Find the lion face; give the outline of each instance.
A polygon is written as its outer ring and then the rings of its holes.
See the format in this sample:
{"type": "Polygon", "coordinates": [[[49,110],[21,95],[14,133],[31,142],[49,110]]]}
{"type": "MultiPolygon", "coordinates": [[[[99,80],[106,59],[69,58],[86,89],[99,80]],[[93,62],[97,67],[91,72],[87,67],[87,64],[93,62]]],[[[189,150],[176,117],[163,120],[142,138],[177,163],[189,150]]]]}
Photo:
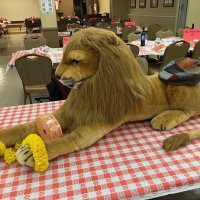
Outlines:
{"type": "Polygon", "coordinates": [[[70,88],[76,88],[76,89],[87,79],[94,75],[96,71],[98,66],[99,58],[98,53],[93,50],[89,49],[90,50],[87,49],[83,50],[72,50],[68,53],[64,52],[63,58],[62,61],[57,68],[55,72],[56,76],[60,77],[60,82],[64,85],[70,88]]]}

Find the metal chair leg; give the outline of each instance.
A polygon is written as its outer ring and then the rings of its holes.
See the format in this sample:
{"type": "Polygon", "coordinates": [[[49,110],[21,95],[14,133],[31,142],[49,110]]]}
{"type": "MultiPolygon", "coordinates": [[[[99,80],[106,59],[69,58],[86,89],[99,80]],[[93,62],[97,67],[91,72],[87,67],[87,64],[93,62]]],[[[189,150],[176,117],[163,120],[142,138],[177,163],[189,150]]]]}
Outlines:
{"type": "Polygon", "coordinates": [[[27,94],[24,94],[24,106],[26,104],[27,96],[27,94]]]}
{"type": "Polygon", "coordinates": [[[29,99],[31,105],[32,103],[31,94],[29,94],[29,99]]]}

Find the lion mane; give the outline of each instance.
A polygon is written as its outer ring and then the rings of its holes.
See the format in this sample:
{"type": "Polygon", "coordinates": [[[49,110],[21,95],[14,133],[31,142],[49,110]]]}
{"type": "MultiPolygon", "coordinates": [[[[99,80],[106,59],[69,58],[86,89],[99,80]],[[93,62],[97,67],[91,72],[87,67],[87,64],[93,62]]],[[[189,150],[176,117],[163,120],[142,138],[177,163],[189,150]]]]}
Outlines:
{"type": "Polygon", "coordinates": [[[147,94],[148,90],[148,85],[145,86],[146,82],[146,78],[134,57],[128,46],[117,36],[113,32],[102,29],[98,29],[98,38],[96,28],[89,28],[79,31],[73,35],[70,42],[67,46],[64,52],[65,55],[75,49],[91,49],[99,53],[99,61],[96,73],[91,77],[84,81],[84,82],[79,89],[73,89],[61,109],[67,110],[67,115],[70,116],[71,122],[71,129],[84,125],[99,123],[113,123],[123,117],[129,110],[134,108],[135,112],[139,112],[144,100],[144,93],[147,94]]]}

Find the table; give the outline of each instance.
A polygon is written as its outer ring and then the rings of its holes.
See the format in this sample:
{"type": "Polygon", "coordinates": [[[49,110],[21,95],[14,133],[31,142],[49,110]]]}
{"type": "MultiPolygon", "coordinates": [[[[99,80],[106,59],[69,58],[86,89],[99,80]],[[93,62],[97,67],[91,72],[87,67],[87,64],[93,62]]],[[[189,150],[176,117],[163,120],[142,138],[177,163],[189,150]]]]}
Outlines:
{"type": "MultiPolygon", "coordinates": [[[[200,117],[193,117],[193,118],[174,129],[172,131],[164,132],[152,130],[150,126],[150,121],[134,122],[126,123],[110,133],[106,136],[90,147],[81,151],[62,156],[50,162],[50,166],[46,172],[40,174],[35,172],[30,168],[17,164],[7,165],[1,158],[0,163],[0,199],[36,199],[45,197],[45,199],[66,199],[70,200],[75,199],[128,199],[141,200],[178,192],[199,188],[200,182],[200,140],[192,141],[189,146],[172,153],[167,153],[161,148],[163,140],[170,135],[181,132],[188,131],[194,128],[200,128],[200,117]]],[[[34,119],[37,116],[46,113],[50,113],[57,108],[62,105],[63,101],[58,101],[54,102],[48,102],[37,104],[25,105],[0,108],[0,128],[7,127],[34,119]]]]}
{"type": "Polygon", "coordinates": [[[24,55],[31,54],[29,53],[34,53],[48,56],[52,60],[52,64],[54,65],[59,64],[62,58],[63,52],[63,48],[51,48],[47,46],[41,46],[41,47],[30,49],[32,50],[25,50],[17,51],[17,52],[12,54],[12,57],[7,66],[7,69],[13,69],[15,67],[15,63],[16,59],[24,55]]]}
{"type": "Polygon", "coordinates": [[[8,30],[10,28],[14,28],[18,27],[20,30],[21,31],[22,26],[23,28],[24,23],[12,23],[14,24],[11,23],[7,25],[8,30]]]}
{"type": "MultiPolygon", "coordinates": [[[[146,40],[145,42],[145,46],[140,46],[141,43],[140,40],[136,40],[128,43],[131,44],[138,46],[140,50],[139,52],[139,56],[163,56],[166,48],[168,46],[174,42],[182,40],[181,38],[175,37],[167,37],[169,38],[164,38],[159,41],[159,43],[158,45],[158,41],[154,41],[146,40]],[[163,47],[156,51],[155,48],[157,46],[162,46],[163,47]]],[[[191,52],[194,48],[194,43],[192,40],[190,43],[190,50],[191,52]]]]}
{"type": "Polygon", "coordinates": [[[1,22],[0,21],[0,26],[1,28],[5,28],[6,26],[6,24],[1,22]]]}

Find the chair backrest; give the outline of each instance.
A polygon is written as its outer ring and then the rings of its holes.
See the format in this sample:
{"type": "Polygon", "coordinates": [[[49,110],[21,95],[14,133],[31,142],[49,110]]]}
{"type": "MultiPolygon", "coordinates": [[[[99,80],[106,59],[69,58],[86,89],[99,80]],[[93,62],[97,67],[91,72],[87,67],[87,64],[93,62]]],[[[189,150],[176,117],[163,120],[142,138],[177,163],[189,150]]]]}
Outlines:
{"type": "Polygon", "coordinates": [[[116,35],[117,33],[117,28],[116,27],[112,27],[111,26],[104,28],[104,29],[114,32],[116,35]]]}
{"type": "Polygon", "coordinates": [[[110,18],[103,18],[102,21],[110,25],[111,25],[111,23],[112,19],[110,18]]]}
{"type": "Polygon", "coordinates": [[[182,38],[183,38],[183,33],[184,29],[183,28],[179,28],[177,31],[177,37],[182,38]]]}
{"type": "Polygon", "coordinates": [[[22,81],[24,87],[25,86],[30,86],[47,84],[51,81],[52,71],[52,62],[50,58],[45,56],[34,54],[28,54],[19,58],[15,61],[15,65],[19,75],[22,81]]]}
{"type": "Polygon", "coordinates": [[[128,35],[133,32],[137,30],[136,29],[135,27],[125,27],[125,25],[122,29],[122,40],[126,42],[128,41],[128,35]]]}
{"type": "Polygon", "coordinates": [[[130,47],[131,51],[136,58],[139,54],[139,47],[135,45],[130,44],[130,47]]]}
{"type": "Polygon", "coordinates": [[[97,27],[98,24],[102,23],[102,20],[99,18],[95,18],[97,19],[92,19],[92,25],[96,27],[97,27]]]}
{"type": "Polygon", "coordinates": [[[165,30],[159,30],[156,34],[156,38],[165,38],[174,36],[174,34],[172,30],[168,30],[164,31],[165,30]]]}
{"type": "Polygon", "coordinates": [[[83,23],[87,26],[85,27],[91,27],[93,24],[94,26],[93,22],[86,19],[87,20],[83,23]]]}
{"type": "Polygon", "coordinates": [[[110,26],[108,23],[104,22],[100,23],[99,23],[95,26],[98,28],[106,28],[110,26]]]}
{"type": "Polygon", "coordinates": [[[178,41],[176,42],[175,42],[169,45],[165,50],[163,58],[163,62],[162,63],[161,68],[163,67],[167,64],[173,60],[178,58],[185,57],[189,50],[190,44],[188,42],[184,41],[178,41]]]}
{"type": "Polygon", "coordinates": [[[141,34],[137,34],[133,32],[129,34],[128,37],[128,42],[131,42],[136,40],[140,40],[141,34]]]}
{"type": "Polygon", "coordinates": [[[2,37],[3,33],[3,28],[0,28],[0,37],[2,37]]]}
{"type": "Polygon", "coordinates": [[[59,32],[63,32],[67,31],[67,24],[65,23],[57,23],[58,31],[59,32]]]}
{"type": "Polygon", "coordinates": [[[73,29],[80,28],[80,25],[75,23],[68,23],[67,26],[67,30],[73,29]]]}
{"type": "Polygon", "coordinates": [[[143,57],[136,57],[136,59],[140,66],[142,70],[145,75],[148,75],[148,70],[149,66],[148,65],[148,61],[143,57]]]}
{"type": "Polygon", "coordinates": [[[42,37],[36,37],[32,38],[34,37],[31,37],[24,39],[24,45],[26,50],[31,50],[29,49],[35,48],[37,47],[46,45],[47,41],[46,42],[46,38],[42,37]]]}
{"type": "Polygon", "coordinates": [[[147,36],[149,41],[150,40],[155,40],[156,38],[156,32],[157,32],[161,29],[161,25],[157,24],[153,24],[149,26],[148,29],[147,36]]]}
{"type": "Polygon", "coordinates": [[[74,33],[75,33],[81,30],[81,28],[76,28],[75,30],[74,28],[74,33]]]}
{"type": "Polygon", "coordinates": [[[200,59],[200,39],[195,45],[194,49],[192,53],[192,58],[195,59],[200,59]]]}
{"type": "Polygon", "coordinates": [[[123,27],[123,24],[119,22],[115,23],[110,24],[114,27],[123,27]]]}

